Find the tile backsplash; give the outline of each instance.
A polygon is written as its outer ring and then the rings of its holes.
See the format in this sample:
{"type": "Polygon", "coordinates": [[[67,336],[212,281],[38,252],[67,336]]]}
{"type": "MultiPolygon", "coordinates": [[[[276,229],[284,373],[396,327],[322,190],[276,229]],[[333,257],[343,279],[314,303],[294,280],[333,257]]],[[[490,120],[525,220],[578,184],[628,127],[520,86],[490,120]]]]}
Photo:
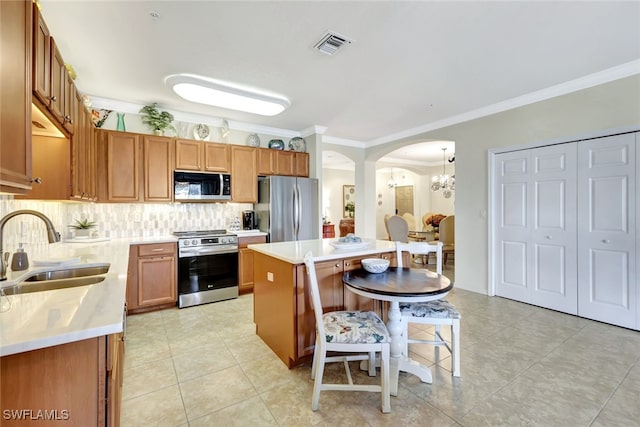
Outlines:
{"type": "MultiPolygon", "coordinates": [[[[11,195],[0,195],[0,218],[12,211],[26,209],[39,211],[51,219],[57,231],[61,233],[63,240],[73,237],[72,231],[68,226],[77,220],[86,219],[97,223],[96,231],[100,237],[118,238],[127,237],[149,237],[170,235],[174,231],[217,229],[228,229],[232,219],[241,217],[242,210],[252,209],[252,204],[218,203],[182,203],[145,204],[77,203],[22,200],[15,200],[11,195]]],[[[3,238],[3,250],[13,252],[19,242],[27,243],[27,249],[36,249],[47,244],[44,222],[32,215],[21,215],[11,219],[6,225],[3,238]]]]}

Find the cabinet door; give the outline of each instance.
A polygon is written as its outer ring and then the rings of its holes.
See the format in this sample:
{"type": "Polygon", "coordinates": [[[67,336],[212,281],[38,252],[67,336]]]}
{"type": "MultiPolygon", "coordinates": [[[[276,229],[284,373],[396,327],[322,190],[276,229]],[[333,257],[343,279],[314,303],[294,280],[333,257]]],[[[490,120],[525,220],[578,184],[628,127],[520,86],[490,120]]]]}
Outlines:
{"type": "Polygon", "coordinates": [[[212,172],[229,172],[230,168],[230,151],[229,146],[225,144],[209,143],[204,143],[204,156],[205,160],[204,165],[204,170],[212,172]]]}
{"type": "Polygon", "coordinates": [[[70,194],[71,180],[71,170],[70,141],[65,138],[58,138],[34,135],[32,139],[33,155],[32,153],[33,170],[33,174],[36,179],[30,192],[23,196],[16,195],[16,198],[20,198],[36,200],[67,200],[70,194]]]}
{"type": "Polygon", "coordinates": [[[65,88],[67,71],[62,57],[56,45],[54,38],[50,36],[51,62],[51,79],[50,84],[51,90],[51,94],[48,105],[49,109],[60,123],[63,123],[64,115],[64,108],[65,88]]]}
{"type": "Polygon", "coordinates": [[[85,132],[85,158],[86,162],[83,169],[85,174],[84,179],[84,183],[85,193],[84,198],[94,201],[98,199],[97,180],[98,174],[97,159],[98,155],[97,140],[97,132],[93,124],[90,111],[85,110],[84,128],[85,132]]]}
{"type": "Polygon", "coordinates": [[[296,152],[294,158],[295,156],[295,175],[299,177],[309,177],[309,154],[307,153],[296,152]]]}
{"type": "Polygon", "coordinates": [[[231,146],[232,172],[231,180],[232,192],[232,201],[242,203],[255,203],[257,200],[257,194],[256,151],[253,147],[237,146],[231,146]]]}
{"type": "Polygon", "coordinates": [[[259,148],[261,149],[257,149],[257,175],[271,175],[275,174],[276,170],[275,165],[275,151],[271,149],[259,148]]]}
{"type": "Polygon", "coordinates": [[[177,139],[175,142],[175,169],[182,170],[188,170],[199,171],[202,169],[203,147],[203,143],[198,141],[184,140],[177,139]]]}
{"type": "MultiPolygon", "coordinates": [[[[375,307],[375,303],[373,299],[369,298],[353,293],[343,285],[344,293],[344,310],[352,310],[373,311],[375,307]]],[[[352,258],[344,260],[344,272],[350,271],[362,268],[361,262],[361,258],[352,258]]],[[[340,281],[342,281],[342,277],[340,277],[340,281]]]]}
{"type": "Polygon", "coordinates": [[[276,171],[277,175],[290,176],[295,175],[295,152],[287,151],[279,151],[276,155],[276,171]]]}
{"type": "Polygon", "coordinates": [[[0,94],[0,141],[0,191],[25,194],[31,187],[31,98],[32,94],[31,81],[32,11],[31,1],[0,1],[0,94]]]}
{"type": "Polygon", "coordinates": [[[175,303],[177,300],[176,269],[175,271],[176,259],[172,255],[171,257],[143,258],[138,258],[138,306],[140,307],[156,305],[168,303],[175,303]]]}
{"type": "MultiPolygon", "coordinates": [[[[105,146],[101,148],[101,152],[105,157],[106,161],[101,161],[101,165],[106,165],[106,194],[102,191],[101,200],[111,202],[136,202],[140,200],[139,193],[140,161],[140,143],[138,135],[122,132],[103,131],[101,141],[105,146]]],[[[100,185],[104,187],[105,183],[101,180],[100,185]]]]}
{"type": "Polygon", "coordinates": [[[75,117],[77,108],[76,105],[77,101],[76,96],[77,91],[70,74],[68,72],[65,66],[64,81],[63,117],[63,126],[69,133],[73,133],[74,129],[75,117]]]}
{"type": "Polygon", "coordinates": [[[158,201],[169,202],[172,200],[173,166],[173,147],[171,138],[156,136],[145,136],[143,141],[144,161],[144,201],[158,201]]]}
{"type": "Polygon", "coordinates": [[[254,252],[246,247],[250,244],[266,243],[266,236],[252,236],[248,237],[241,237],[238,239],[239,253],[239,289],[240,293],[245,293],[253,291],[254,279],[254,269],[253,265],[254,261],[254,252]]]}
{"type": "Polygon", "coordinates": [[[33,58],[32,77],[33,93],[45,106],[49,104],[51,94],[50,83],[51,50],[50,37],[50,33],[40,12],[34,2],[33,7],[34,20],[33,23],[33,58]]]}
{"type": "Polygon", "coordinates": [[[638,258],[636,250],[636,199],[637,195],[636,180],[636,133],[596,139],[579,143],[578,202],[578,278],[579,286],[578,315],[630,328],[636,328],[636,311],[638,307],[636,273],[638,258]]]}
{"type": "Polygon", "coordinates": [[[87,144],[86,137],[87,133],[85,127],[87,126],[86,121],[86,111],[79,97],[79,95],[76,91],[78,111],[76,115],[77,117],[73,134],[71,138],[71,159],[71,171],[72,181],[70,198],[75,199],[82,199],[86,193],[86,182],[85,169],[87,144]]]}
{"type": "Polygon", "coordinates": [[[124,332],[116,334],[113,334],[107,337],[107,397],[106,427],[115,427],[120,425],[120,418],[122,393],[124,358],[124,332]]]}

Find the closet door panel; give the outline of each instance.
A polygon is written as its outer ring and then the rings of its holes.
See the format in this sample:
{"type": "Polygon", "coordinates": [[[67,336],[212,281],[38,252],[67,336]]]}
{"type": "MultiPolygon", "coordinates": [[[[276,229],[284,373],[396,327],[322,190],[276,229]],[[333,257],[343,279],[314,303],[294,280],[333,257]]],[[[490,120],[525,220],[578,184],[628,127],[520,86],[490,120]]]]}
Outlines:
{"type": "Polygon", "coordinates": [[[577,152],[575,142],[532,149],[532,185],[534,190],[532,211],[533,223],[531,235],[533,263],[533,284],[531,288],[530,303],[572,314],[577,314],[577,284],[576,197],[577,152]]]}
{"type": "Polygon", "coordinates": [[[636,242],[636,161],[636,134],[623,134],[582,142],[579,146],[579,168],[578,181],[579,207],[578,224],[579,230],[578,245],[579,249],[578,262],[579,297],[578,315],[631,328],[637,328],[637,308],[638,304],[636,276],[637,261],[636,242]]]}

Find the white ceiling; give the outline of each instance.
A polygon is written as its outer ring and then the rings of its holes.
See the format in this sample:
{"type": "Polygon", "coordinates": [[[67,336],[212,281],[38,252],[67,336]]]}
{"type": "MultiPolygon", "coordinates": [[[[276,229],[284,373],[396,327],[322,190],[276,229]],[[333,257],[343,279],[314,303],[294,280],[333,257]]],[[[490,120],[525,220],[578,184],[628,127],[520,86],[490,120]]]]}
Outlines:
{"type": "MultiPolygon", "coordinates": [[[[251,124],[306,134],[314,126],[326,127],[325,141],[337,143],[376,145],[438,126],[491,112],[527,99],[529,95],[559,85],[567,92],[568,82],[598,73],[588,78],[590,85],[617,73],[640,73],[640,1],[485,2],[405,1],[148,1],[40,0],[45,20],[63,56],[77,71],[76,85],[84,94],[142,105],[157,101],[164,109],[228,119],[231,128],[236,124],[251,124]],[[291,107],[275,117],[267,117],[193,104],[179,98],[163,83],[166,76],[177,73],[191,73],[251,86],[283,95],[291,101],[291,107]],[[316,51],[312,47],[328,29],[354,40],[332,57],[316,51]]],[[[424,159],[428,165],[441,161],[440,145],[436,144],[424,159]]],[[[416,161],[423,151],[390,154],[393,158],[416,161]]]]}

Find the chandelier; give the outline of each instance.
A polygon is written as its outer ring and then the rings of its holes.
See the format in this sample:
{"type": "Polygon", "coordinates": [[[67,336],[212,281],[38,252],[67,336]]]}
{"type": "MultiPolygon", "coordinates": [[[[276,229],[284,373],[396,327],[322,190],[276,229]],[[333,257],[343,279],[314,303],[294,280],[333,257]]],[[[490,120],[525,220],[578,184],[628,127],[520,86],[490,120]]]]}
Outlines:
{"type": "Polygon", "coordinates": [[[390,178],[387,183],[387,184],[389,188],[393,188],[397,187],[397,182],[393,177],[393,170],[391,167],[391,171],[390,178]]]}
{"type": "Polygon", "coordinates": [[[447,148],[442,148],[443,154],[443,171],[441,175],[432,177],[431,191],[436,191],[443,190],[443,197],[449,199],[452,195],[452,193],[455,189],[455,175],[451,176],[447,175],[445,170],[446,162],[446,152],[447,148]]]}

